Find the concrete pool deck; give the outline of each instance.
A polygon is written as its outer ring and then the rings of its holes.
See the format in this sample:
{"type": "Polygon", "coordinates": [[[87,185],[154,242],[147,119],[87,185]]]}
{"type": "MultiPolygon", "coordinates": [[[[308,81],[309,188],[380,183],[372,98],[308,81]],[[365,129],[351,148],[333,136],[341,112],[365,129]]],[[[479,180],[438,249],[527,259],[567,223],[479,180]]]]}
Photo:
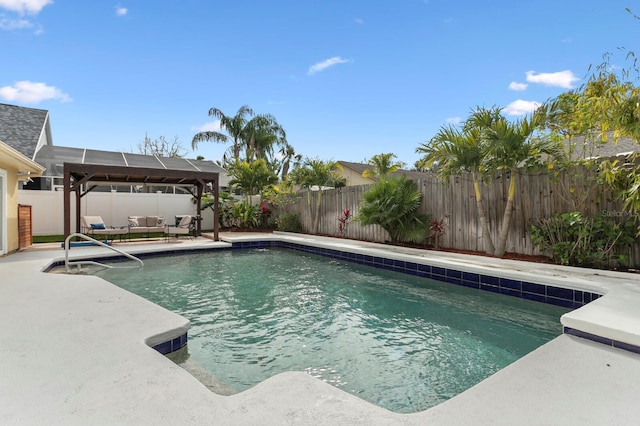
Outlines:
{"type": "MultiPolygon", "coordinates": [[[[215,395],[182,368],[148,346],[176,336],[189,326],[185,319],[93,276],[41,273],[51,262],[65,258],[59,246],[34,246],[25,251],[0,258],[0,362],[0,424],[216,424],[247,425],[264,424],[365,425],[572,424],[637,424],[640,414],[640,355],[570,335],[562,335],[463,393],[424,412],[406,415],[386,411],[301,372],[282,373],[244,392],[230,396],[215,395]]],[[[607,295],[563,317],[563,325],[640,346],[640,275],[546,265],[412,249],[347,240],[287,234],[235,234],[222,234],[223,242],[200,239],[176,244],[161,242],[117,244],[129,253],[226,247],[233,241],[284,239],[297,243],[370,253],[379,256],[426,261],[431,264],[540,282],[607,295]]],[[[75,247],[70,252],[72,257],[94,257],[113,253],[102,247],[75,247]]]]}

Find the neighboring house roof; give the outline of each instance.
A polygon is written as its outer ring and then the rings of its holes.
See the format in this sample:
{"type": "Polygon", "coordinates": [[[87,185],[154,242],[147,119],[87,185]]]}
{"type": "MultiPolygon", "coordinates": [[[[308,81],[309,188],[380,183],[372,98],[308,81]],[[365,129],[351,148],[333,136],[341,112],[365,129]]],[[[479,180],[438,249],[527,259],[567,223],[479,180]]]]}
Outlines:
{"type": "Polygon", "coordinates": [[[625,137],[621,137],[616,140],[613,136],[609,136],[607,141],[599,142],[585,143],[585,138],[582,136],[565,140],[566,149],[571,155],[571,159],[576,160],[581,159],[602,158],[606,158],[630,154],[634,152],[640,152],[640,144],[631,138],[625,137]]]}
{"type": "Polygon", "coordinates": [[[228,176],[226,171],[212,161],[198,160],[170,157],[160,157],[138,154],[68,147],[62,147],[50,145],[42,148],[37,152],[35,161],[46,168],[44,175],[52,177],[63,177],[63,163],[91,164],[146,168],[219,173],[220,181],[219,186],[228,186],[228,176]]]}
{"type": "MultiPolygon", "coordinates": [[[[428,178],[435,176],[431,173],[421,172],[418,171],[401,169],[397,171],[392,173],[392,175],[400,174],[406,176],[407,178],[415,180],[428,178]]],[[[372,168],[369,164],[349,162],[345,161],[338,161],[338,163],[342,165],[343,168],[347,168],[361,175],[365,170],[372,168]]],[[[369,178],[372,182],[376,181],[376,178],[369,178]]]]}
{"type": "Polygon", "coordinates": [[[371,167],[367,164],[358,163],[343,161],[337,161],[343,168],[347,168],[352,170],[356,172],[361,175],[366,170],[370,168],[371,167]]]}
{"type": "Polygon", "coordinates": [[[28,158],[33,160],[37,151],[40,146],[51,144],[51,132],[49,122],[49,115],[47,110],[29,108],[5,104],[0,103],[0,140],[13,148],[28,158]]]}

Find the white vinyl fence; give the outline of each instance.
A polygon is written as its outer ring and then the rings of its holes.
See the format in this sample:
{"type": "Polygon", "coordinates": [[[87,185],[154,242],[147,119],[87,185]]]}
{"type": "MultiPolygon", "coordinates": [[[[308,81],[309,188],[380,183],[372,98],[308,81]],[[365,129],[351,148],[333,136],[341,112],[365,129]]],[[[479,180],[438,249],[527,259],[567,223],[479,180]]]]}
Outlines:
{"type": "MultiPolygon", "coordinates": [[[[171,225],[175,215],[196,215],[196,206],[191,195],[187,194],[102,192],[91,192],[83,197],[81,203],[81,215],[101,216],[107,226],[127,226],[127,216],[165,216],[171,225]]],[[[32,205],[32,232],[34,236],[53,235],[62,235],[64,231],[64,216],[63,191],[44,191],[20,190],[18,196],[19,204],[32,205]]],[[[210,208],[202,211],[202,230],[213,230],[213,213],[210,208]]],[[[75,232],[75,194],[71,192],[71,220],[72,232],[75,232]]]]}

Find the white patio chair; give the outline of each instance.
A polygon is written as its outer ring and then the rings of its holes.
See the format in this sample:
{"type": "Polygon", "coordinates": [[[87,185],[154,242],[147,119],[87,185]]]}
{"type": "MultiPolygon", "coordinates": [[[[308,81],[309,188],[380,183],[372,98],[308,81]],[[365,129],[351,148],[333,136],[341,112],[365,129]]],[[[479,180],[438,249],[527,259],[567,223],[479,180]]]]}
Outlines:
{"type": "Polygon", "coordinates": [[[192,216],[183,216],[177,226],[167,226],[165,229],[166,240],[168,241],[170,235],[174,235],[177,240],[180,235],[187,235],[191,240],[191,228],[192,216]]]}

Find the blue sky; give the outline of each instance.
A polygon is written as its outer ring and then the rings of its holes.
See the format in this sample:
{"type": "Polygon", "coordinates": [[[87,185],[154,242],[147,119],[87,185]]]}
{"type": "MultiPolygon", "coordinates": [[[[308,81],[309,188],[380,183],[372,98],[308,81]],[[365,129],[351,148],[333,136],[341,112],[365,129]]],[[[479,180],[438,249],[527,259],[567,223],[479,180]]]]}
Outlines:
{"type": "MultiPolygon", "coordinates": [[[[461,1],[457,0],[231,0],[225,1],[181,0],[130,1],[0,0],[0,43],[3,59],[0,68],[0,102],[50,110],[54,145],[134,152],[144,137],[178,139],[189,151],[187,158],[201,155],[210,160],[220,159],[226,146],[203,142],[192,152],[190,139],[201,129],[215,129],[217,125],[206,113],[213,106],[232,116],[244,104],[258,113],[270,113],[277,118],[297,152],[310,157],[361,162],[378,153],[391,152],[410,165],[419,158],[414,149],[432,137],[442,125],[464,119],[475,106],[500,106],[514,119],[540,103],[582,83],[590,65],[601,63],[604,52],[614,52],[621,46],[633,51],[640,34],[640,22],[624,9],[635,7],[634,0],[461,1]]],[[[623,65],[624,54],[613,57],[623,65]]]]}

